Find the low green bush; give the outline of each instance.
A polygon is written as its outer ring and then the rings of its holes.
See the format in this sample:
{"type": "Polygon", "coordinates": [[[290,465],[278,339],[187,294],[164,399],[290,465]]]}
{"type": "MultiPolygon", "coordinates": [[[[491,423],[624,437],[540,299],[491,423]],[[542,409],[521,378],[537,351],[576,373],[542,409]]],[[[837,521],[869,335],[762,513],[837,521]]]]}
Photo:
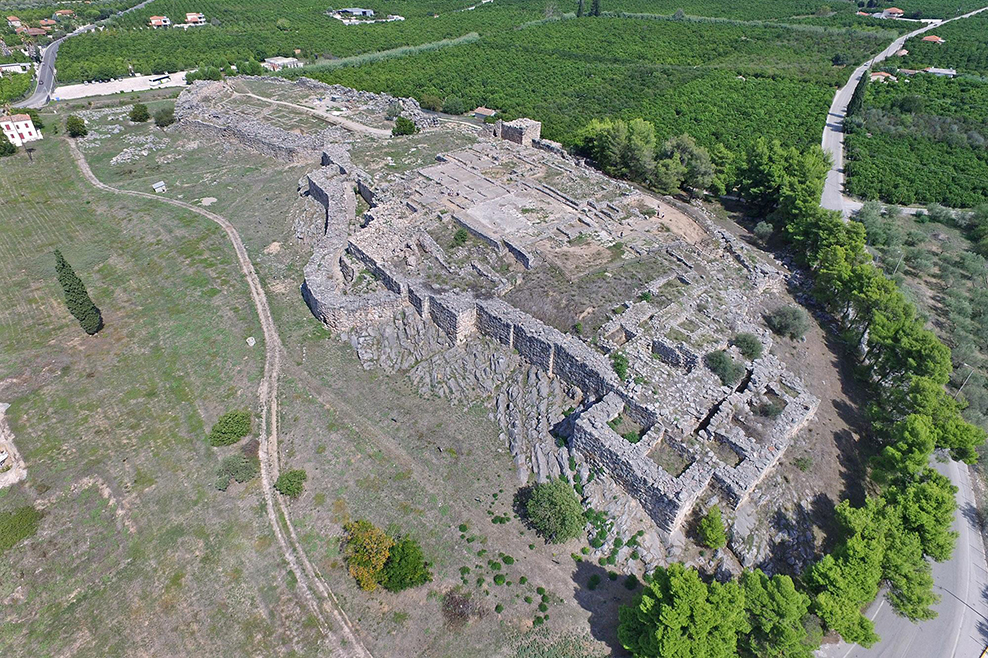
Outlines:
{"type": "Polygon", "coordinates": [[[207,437],[211,446],[216,447],[231,445],[250,434],[252,416],[250,410],[233,410],[222,415],[213,426],[207,437]]]}
{"type": "Polygon", "coordinates": [[[301,469],[295,469],[282,472],[277,479],[274,486],[277,491],[282,494],[291,497],[296,497],[300,496],[304,489],[304,484],[307,478],[306,472],[301,469]]]}
{"type": "Polygon", "coordinates": [[[706,354],[705,361],[707,367],[719,377],[723,385],[728,386],[734,385],[740,378],[744,372],[744,366],[738,363],[725,351],[721,350],[706,354]]]}
{"type": "Polygon", "coordinates": [[[790,305],[777,308],[768,314],[765,318],[766,323],[773,332],[781,336],[797,339],[802,337],[809,328],[809,319],[805,311],[798,307],[790,305]]]}
{"type": "Polygon", "coordinates": [[[749,360],[754,360],[760,357],[763,351],[763,347],[761,342],[756,335],[749,333],[740,333],[733,338],[733,343],[739,350],[744,357],[749,360]]]}

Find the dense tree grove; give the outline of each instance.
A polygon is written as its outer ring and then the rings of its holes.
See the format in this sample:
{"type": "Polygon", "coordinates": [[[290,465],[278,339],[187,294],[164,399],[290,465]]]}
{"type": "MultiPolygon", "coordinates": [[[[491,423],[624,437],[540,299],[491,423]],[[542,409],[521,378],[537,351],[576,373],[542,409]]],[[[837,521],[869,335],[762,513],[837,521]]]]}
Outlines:
{"type": "Polygon", "coordinates": [[[254,0],[248,7],[240,0],[157,0],[154,4],[111,21],[105,30],[70,39],[59,50],[59,79],[66,82],[82,80],[101,80],[128,75],[128,65],[141,74],[172,72],[207,65],[222,69],[233,63],[279,55],[292,57],[296,48],[308,60],[326,60],[458,37],[472,31],[503,30],[540,17],[543,5],[526,0],[502,0],[463,13],[463,3],[455,0],[418,0],[396,4],[371,2],[367,6],[382,14],[398,13],[406,17],[405,21],[369,26],[347,26],[328,14],[328,4],[319,0],[302,0],[287,4],[278,0],[254,0]],[[167,15],[178,23],[186,12],[202,12],[209,24],[191,29],[151,29],[147,26],[150,15],[167,15]]]}
{"type": "Polygon", "coordinates": [[[59,250],[54,250],[55,272],[64,294],[66,305],[71,314],[79,321],[80,325],[87,334],[94,335],[103,328],[103,319],[99,308],[94,304],[81,280],[59,250]]]}
{"type": "Polygon", "coordinates": [[[4,74],[0,79],[0,104],[11,103],[27,95],[31,91],[33,84],[33,76],[29,73],[21,74],[4,74]]]}
{"type": "Polygon", "coordinates": [[[905,48],[910,52],[901,61],[901,67],[912,69],[922,69],[928,67],[955,68],[960,74],[971,74],[983,76],[988,74],[988,40],[984,39],[988,31],[988,16],[981,14],[963,20],[955,21],[936,28],[936,34],[944,39],[945,43],[940,44],[922,41],[921,37],[915,37],[907,41],[905,48]]]}
{"type": "Polygon", "coordinates": [[[956,207],[972,207],[988,199],[988,83],[974,79],[951,79],[921,74],[898,82],[867,85],[861,108],[845,122],[847,131],[847,187],[850,192],[868,199],[879,199],[898,204],[940,203],[956,207]]]}

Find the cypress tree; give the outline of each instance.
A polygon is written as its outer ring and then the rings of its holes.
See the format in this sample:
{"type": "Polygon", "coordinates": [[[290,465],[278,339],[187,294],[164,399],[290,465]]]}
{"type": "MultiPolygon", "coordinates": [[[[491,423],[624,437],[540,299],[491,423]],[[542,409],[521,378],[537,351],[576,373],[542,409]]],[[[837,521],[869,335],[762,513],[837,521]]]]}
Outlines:
{"type": "Polygon", "coordinates": [[[593,0],[591,7],[590,15],[592,16],[599,17],[601,12],[600,5],[600,0],[593,0]]]}
{"type": "Polygon", "coordinates": [[[65,259],[59,250],[54,250],[57,278],[63,289],[68,310],[79,322],[81,326],[87,334],[93,335],[103,328],[103,322],[100,311],[92,301],[83,283],[65,259]]]}
{"type": "Polygon", "coordinates": [[[578,0],[578,4],[577,11],[576,13],[577,17],[582,17],[584,14],[584,0],[578,0]]]}

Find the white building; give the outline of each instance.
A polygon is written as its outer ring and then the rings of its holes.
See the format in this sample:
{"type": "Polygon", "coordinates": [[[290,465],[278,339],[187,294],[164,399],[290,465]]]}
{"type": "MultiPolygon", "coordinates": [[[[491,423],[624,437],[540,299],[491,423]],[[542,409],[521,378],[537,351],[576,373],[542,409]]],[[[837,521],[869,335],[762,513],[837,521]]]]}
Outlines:
{"type": "Polygon", "coordinates": [[[367,17],[372,17],[376,14],[372,9],[358,8],[346,8],[340,9],[337,13],[344,15],[358,16],[367,17]]]}
{"type": "Polygon", "coordinates": [[[203,13],[186,13],[186,24],[193,25],[204,25],[206,21],[203,13]]]}
{"type": "Polygon", "coordinates": [[[278,56],[267,58],[262,62],[262,66],[272,71],[278,71],[284,68],[292,69],[293,68],[300,68],[303,66],[301,61],[293,57],[283,57],[278,56]]]}
{"type": "Polygon", "coordinates": [[[37,141],[43,138],[42,134],[35,128],[29,115],[25,114],[19,114],[11,116],[0,116],[0,128],[14,146],[20,146],[27,142],[37,141]]]}
{"type": "Polygon", "coordinates": [[[29,62],[17,62],[13,63],[0,64],[0,76],[6,74],[25,73],[31,71],[33,65],[29,62]]]}
{"type": "Polygon", "coordinates": [[[12,28],[17,28],[22,27],[22,23],[18,17],[14,16],[8,16],[7,18],[8,26],[12,28]]]}
{"type": "Polygon", "coordinates": [[[149,24],[151,28],[168,27],[171,25],[171,20],[166,16],[151,16],[149,19],[149,24]]]}
{"type": "Polygon", "coordinates": [[[956,77],[957,73],[956,69],[950,68],[945,68],[929,67],[923,70],[933,75],[951,78],[956,77]]]}

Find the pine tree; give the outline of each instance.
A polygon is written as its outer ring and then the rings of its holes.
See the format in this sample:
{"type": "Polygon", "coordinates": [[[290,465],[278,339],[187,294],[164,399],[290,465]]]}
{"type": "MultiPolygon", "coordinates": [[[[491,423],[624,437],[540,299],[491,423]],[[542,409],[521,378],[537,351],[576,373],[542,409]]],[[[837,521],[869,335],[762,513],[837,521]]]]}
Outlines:
{"type": "Polygon", "coordinates": [[[576,12],[577,17],[581,17],[584,15],[585,5],[584,0],[578,0],[577,14],[576,12]]]}
{"type": "Polygon", "coordinates": [[[84,285],[72,268],[64,258],[59,250],[55,250],[56,270],[57,278],[63,289],[68,310],[79,322],[81,326],[87,334],[94,335],[103,328],[103,322],[100,311],[90,298],[84,285]]]}

